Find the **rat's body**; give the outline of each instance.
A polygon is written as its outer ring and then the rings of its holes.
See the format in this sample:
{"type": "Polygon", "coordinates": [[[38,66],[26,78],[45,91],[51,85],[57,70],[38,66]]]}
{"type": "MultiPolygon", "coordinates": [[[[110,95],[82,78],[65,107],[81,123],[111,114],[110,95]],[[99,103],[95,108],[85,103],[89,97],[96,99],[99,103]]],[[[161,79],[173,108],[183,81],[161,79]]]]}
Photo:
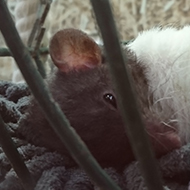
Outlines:
{"type": "MultiPolygon", "coordinates": [[[[97,44],[85,34],[77,30],[72,29],[68,29],[58,32],[53,38],[50,45],[50,54],[54,63],[59,69],[55,69],[52,75],[48,78],[47,82],[50,89],[56,102],[58,102],[73,127],[85,142],[92,153],[102,165],[106,166],[115,165],[122,165],[128,163],[134,158],[125,132],[121,116],[118,109],[112,84],[109,75],[107,65],[103,62],[101,51],[97,44]]],[[[151,141],[157,155],[161,155],[175,148],[179,147],[180,141],[176,133],[176,131],[162,123],[162,118],[156,116],[156,112],[151,110],[152,104],[149,94],[149,79],[146,78],[146,66],[141,65],[134,55],[130,56],[128,67],[133,77],[136,91],[138,95],[138,99],[143,118],[146,125],[146,129],[151,138],[151,141]]],[[[22,121],[19,130],[22,136],[30,142],[39,146],[43,146],[55,151],[65,154],[67,151],[58,138],[48,123],[36,101],[33,99],[28,110],[29,113],[26,119],[22,121]]],[[[131,46],[128,50],[132,49],[133,46],[131,46]]]]}

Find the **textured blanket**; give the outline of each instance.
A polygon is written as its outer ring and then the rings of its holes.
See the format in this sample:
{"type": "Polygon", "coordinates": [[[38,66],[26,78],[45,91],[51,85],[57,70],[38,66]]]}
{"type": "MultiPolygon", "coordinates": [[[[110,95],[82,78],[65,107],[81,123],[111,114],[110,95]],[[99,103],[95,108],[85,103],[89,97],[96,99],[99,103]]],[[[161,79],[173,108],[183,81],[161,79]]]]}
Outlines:
{"type": "MultiPolygon", "coordinates": [[[[23,118],[25,113],[25,109],[29,103],[30,96],[30,92],[26,84],[15,84],[7,82],[0,82],[0,113],[5,123],[7,124],[7,128],[10,133],[15,144],[19,152],[32,175],[36,183],[35,190],[100,190],[91,180],[82,169],[73,165],[73,161],[67,157],[59,154],[55,152],[51,152],[44,147],[37,147],[23,140],[21,140],[17,134],[17,128],[19,120],[23,118]]],[[[190,189],[190,145],[188,144],[164,156],[157,161],[160,168],[164,184],[166,190],[186,190],[190,189]]],[[[111,177],[120,186],[122,190],[145,190],[146,188],[144,181],[140,173],[138,162],[134,161],[125,167],[122,172],[118,171],[114,168],[105,168],[105,170],[111,177]]],[[[0,190],[23,190],[23,188],[9,161],[1,148],[0,149],[0,190]]]]}

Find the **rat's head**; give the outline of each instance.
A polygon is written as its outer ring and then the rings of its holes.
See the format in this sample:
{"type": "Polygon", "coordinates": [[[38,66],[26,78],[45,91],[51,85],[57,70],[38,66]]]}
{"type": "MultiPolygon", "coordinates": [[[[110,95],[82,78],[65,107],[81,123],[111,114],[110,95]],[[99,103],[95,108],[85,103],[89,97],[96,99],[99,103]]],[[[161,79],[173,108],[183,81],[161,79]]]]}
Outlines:
{"type": "MultiPolygon", "coordinates": [[[[92,153],[99,162],[104,165],[115,165],[127,163],[133,159],[133,155],[124,129],[124,125],[117,105],[117,100],[115,93],[109,74],[106,62],[100,47],[88,36],[84,33],[78,30],[72,29],[65,29],[55,34],[50,43],[50,54],[54,63],[57,68],[52,74],[48,80],[48,84],[55,100],[59,105],[69,120],[72,126],[85,142],[92,153]]],[[[174,137],[171,134],[169,138],[159,134],[165,131],[163,126],[153,120],[153,116],[148,108],[148,82],[144,74],[144,68],[138,64],[135,59],[131,56],[128,67],[133,77],[134,84],[138,95],[139,104],[147,126],[147,130],[150,135],[158,155],[164,153],[173,148],[172,146],[166,147],[164,143],[171,144],[170,140],[174,137]],[[164,144],[159,142],[161,138],[164,144]]],[[[30,120],[27,125],[31,125],[31,130],[25,130],[25,136],[35,144],[44,146],[57,151],[65,153],[66,151],[62,144],[37,106],[35,102],[30,109],[30,120]],[[36,118],[34,122],[33,118],[36,118]],[[37,124],[37,128],[34,128],[37,124]]]]}
{"type": "Polygon", "coordinates": [[[117,162],[117,160],[122,160],[122,162],[131,160],[133,156],[124,130],[122,119],[117,106],[117,102],[115,94],[109,74],[105,58],[100,47],[88,36],[84,33],[78,30],[72,29],[66,29],[55,34],[50,43],[50,54],[54,63],[58,68],[50,80],[49,85],[55,99],[59,104],[69,120],[72,126],[77,132],[87,145],[94,155],[101,163],[112,162],[117,162]]]}

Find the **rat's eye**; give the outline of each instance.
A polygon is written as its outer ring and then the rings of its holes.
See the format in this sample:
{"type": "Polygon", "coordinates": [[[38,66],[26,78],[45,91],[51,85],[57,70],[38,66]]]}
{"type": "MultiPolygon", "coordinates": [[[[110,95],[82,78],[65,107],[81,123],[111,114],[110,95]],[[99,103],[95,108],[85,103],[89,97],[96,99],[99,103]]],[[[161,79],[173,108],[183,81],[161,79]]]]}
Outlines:
{"type": "Polygon", "coordinates": [[[114,95],[113,95],[109,93],[108,93],[103,96],[103,97],[106,102],[110,104],[115,108],[117,108],[117,103],[115,98],[114,95]]]}

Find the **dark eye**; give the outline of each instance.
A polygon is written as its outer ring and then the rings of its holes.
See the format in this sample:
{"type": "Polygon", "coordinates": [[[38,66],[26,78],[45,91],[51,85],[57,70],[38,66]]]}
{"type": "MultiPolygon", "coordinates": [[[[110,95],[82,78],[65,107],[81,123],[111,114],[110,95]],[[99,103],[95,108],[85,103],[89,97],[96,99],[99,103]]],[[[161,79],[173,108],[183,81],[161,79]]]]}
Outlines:
{"type": "Polygon", "coordinates": [[[104,95],[104,99],[107,103],[111,104],[114,108],[117,108],[117,103],[115,98],[112,94],[108,93],[104,95]]]}

